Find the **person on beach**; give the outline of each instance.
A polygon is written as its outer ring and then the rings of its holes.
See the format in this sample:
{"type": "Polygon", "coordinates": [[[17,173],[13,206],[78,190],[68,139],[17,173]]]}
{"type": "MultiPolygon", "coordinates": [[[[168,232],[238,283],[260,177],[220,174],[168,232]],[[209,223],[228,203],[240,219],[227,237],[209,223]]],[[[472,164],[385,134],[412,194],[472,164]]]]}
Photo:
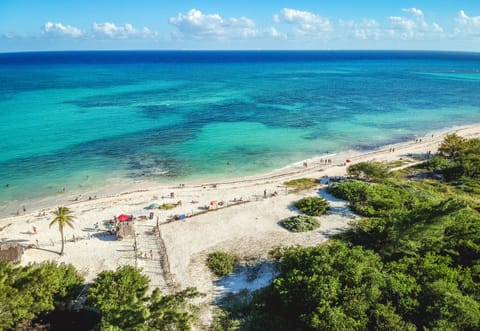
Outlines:
{"type": "Polygon", "coordinates": [[[34,225],[32,228],[34,234],[37,234],[37,229],[34,225]]]}
{"type": "Polygon", "coordinates": [[[267,191],[265,188],[264,193],[264,198],[268,197],[267,196],[267,191]]]}

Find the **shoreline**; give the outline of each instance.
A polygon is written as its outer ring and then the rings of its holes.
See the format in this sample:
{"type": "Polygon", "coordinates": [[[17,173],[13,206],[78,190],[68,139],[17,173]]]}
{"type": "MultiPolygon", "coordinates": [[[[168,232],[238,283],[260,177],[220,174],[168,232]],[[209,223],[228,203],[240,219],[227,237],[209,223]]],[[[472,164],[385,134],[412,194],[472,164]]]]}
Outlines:
{"type": "Polygon", "coordinates": [[[186,186],[144,185],[110,196],[67,204],[75,217],[74,228],[65,228],[65,255],[58,255],[61,240],[57,227],[48,227],[52,217],[51,211],[59,205],[53,205],[40,215],[38,210],[30,210],[24,215],[0,218],[0,241],[26,246],[20,265],[49,261],[71,264],[90,282],[103,270],[114,270],[120,266],[129,265],[141,268],[146,276],[151,280],[150,289],[159,288],[165,293],[172,293],[176,290],[192,287],[207,295],[202,300],[202,315],[207,321],[212,315],[211,307],[218,296],[228,291],[208,269],[205,262],[208,254],[218,250],[229,252],[249,261],[262,261],[275,246],[315,246],[328,240],[331,236],[348,228],[351,221],[359,218],[349,210],[346,202],[329,196],[325,191],[325,185],[320,184],[313,189],[302,192],[290,192],[283,183],[288,180],[305,177],[319,179],[324,176],[343,176],[346,172],[345,162],[347,157],[354,163],[373,160],[389,162],[401,159],[411,165],[421,162],[409,156],[424,155],[430,150],[434,153],[446,134],[455,132],[464,137],[480,137],[480,124],[476,124],[427,135],[419,142],[410,141],[387,146],[368,152],[343,152],[332,156],[332,164],[321,166],[319,157],[306,160],[309,166],[305,168],[302,161],[268,173],[222,181],[184,184],[186,186]],[[280,220],[298,214],[291,204],[304,197],[319,195],[327,199],[332,207],[330,212],[320,218],[321,225],[319,229],[301,233],[291,233],[279,225],[280,220]],[[106,223],[121,214],[132,215],[138,219],[134,222],[135,236],[118,240],[108,233],[106,223]],[[151,204],[175,203],[179,201],[181,205],[172,210],[144,209],[151,204]],[[186,217],[170,222],[172,215],[185,215],[186,217]],[[153,230],[159,223],[159,233],[153,230]],[[211,207],[218,204],[228,208],[211,207]],[[205,213],[206,207],[214,210],[205,213]]]}
{"type": "MultiPolygon", "coordinates": [[[[391,147],[397,149],[415,144],[412,140],[406,140],[363,150],[347,150],[321,155],[314,156],[302,161],[298,161],[270,171],[249,175],[230,178],[221,175],[217,177],[206,177],[193,180],[187,180],[182,183],[182,178],[178,178],[177,184],[151,180],[128,180],[124,178],[113,178],[105,182],[100,186],[85,190],[79,189],[68,190],[64,193],[59,192],[55,195],[49,195],[23,200],[9,200],[0,204],[0,220],[4,219],[43,211],[61,205],[72,206],[89,201],[126,195],[138,192],[179,188],[181,184],[185,187],[196,187],[245,183],[254,181],[271,180],[284,176],[290,176],[299,173],[307,173],[314,168],[321,168],[330,167],[342,163],[347,159],[352,159],[364,155],[374,155],[391,147]],[[331,159],[332,163],[319,166],[319,161],[326,158],[331,159]],[[303,162],[307,162],[311,166],[304,169],[303,162]],[[22,207],[27,208],[27,212],[23,212],[22,207]],[[19,215],[15,212],[19,210],[19,215]]],[[[432,137],[444,136],[448,134],[462,132],[476,128],[480,131],[480,123],[450,127],[432,131],[418,137],[424,139],[423,143],[427,145],[432,137]]]]}

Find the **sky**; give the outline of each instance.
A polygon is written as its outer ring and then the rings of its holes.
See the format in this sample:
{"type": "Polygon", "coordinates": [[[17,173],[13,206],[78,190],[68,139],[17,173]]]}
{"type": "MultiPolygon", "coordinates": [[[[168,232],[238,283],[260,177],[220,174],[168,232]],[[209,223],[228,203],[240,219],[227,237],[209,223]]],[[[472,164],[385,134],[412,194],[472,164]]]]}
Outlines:
{"type": "Polygon", "coordinates": [[[168,0],[0,0],[0,52],[64,50],[122,50],[129,49],[224,50],[271,50],[384,49],[480,51],[480,0],[426,0],[404,1],[378,0],[298,0],[294,1],[272,0],[201,0],[172,1],[168,0]]]}

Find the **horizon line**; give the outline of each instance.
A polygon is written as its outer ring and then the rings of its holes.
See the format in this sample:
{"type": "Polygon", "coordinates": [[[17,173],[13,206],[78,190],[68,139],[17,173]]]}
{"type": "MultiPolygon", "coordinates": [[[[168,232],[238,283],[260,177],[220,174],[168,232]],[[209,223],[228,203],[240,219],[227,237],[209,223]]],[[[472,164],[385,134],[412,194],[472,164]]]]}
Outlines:
{"type": "Polygon", "coordinates": [[[461,53],[480,54],[480,51],[458,50],[415,49],[387,49],[389,48],[381,49],[175,49],[170,49],[87,49],[69,50],[65,49],[61,50],[32,50],[10,51],[0,52],[0,54],[38,53],[60,53],[75,52],[79,53],[90,52],[199,52],[197,53],[206,52],[285,52],[398,52],[439,53],[461,53]]]}

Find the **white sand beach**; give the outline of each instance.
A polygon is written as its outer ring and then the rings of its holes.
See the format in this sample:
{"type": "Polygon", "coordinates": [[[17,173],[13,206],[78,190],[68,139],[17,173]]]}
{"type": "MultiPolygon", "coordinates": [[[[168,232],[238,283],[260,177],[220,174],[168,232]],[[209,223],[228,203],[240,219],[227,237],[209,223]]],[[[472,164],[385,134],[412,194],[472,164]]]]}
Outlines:
{"type": "MultiPolygon", "coordinates": [[[[447,132],[426,135],[421,142],[408,142],[384,147],[367,153],[347,152],[331,156],[331,164],[320,163],[320,157],[306,160],[308,167],[303,166],[303,162],[266,174],[216,183],[194,183],[175,186],[166,186],[155,183],[144,183],[139,187],[131,187],[114,195],[103,196],[99,192],[94,200],[72,201],[66,203],[76,216],[75,227],[65,229],[66,242],[64,255],[59,257],[60,235],[57,227],[49,228],[49,222],[53,217],[51,213],[58,205],[40,209],[28,205],[25,214],[0,219],[0,240],[38,247],[26,249],[21,264],[51,260],[73,264],[90,282],[99,272],[127,264],[140,266],[152,281],[152,286],[159,287],[168,292],[174,288],[197,287],[199,291],[209,294],[205,299],[208,303],[219,290],[205,265],[205,259],[208,253],[220,249],[248,258],[265,257],[271,248],[280,245],[314,245],[327,240],[330,235],[344,229],[355,215],[350,213],[344,202],[327,197],[331,200],[332,211],[321,219],[321,227],[317,230],[305,233],[290,233],[278,225],[279,220],[297,213],[291,207],[292,203],[302,197],[318,195],[319,188],[297,194],[287,192],[283,182],[296,178],[307,177],[319,179],[323,176],[340,176],[345,174],[347,158],[353,163],[373,160],[377,161],[408,160],[411,164],[417,162],[411,156],[423,155],[429,151],[434,153],[447,132]],[[121,214],[136,216],[137,248],[139,252],[135,259],[133,238],[116,241],[114,236],[106,235],[103,222],[121,214]],[[222,202],[228,208],[222,208],[200,215],[166,223],[167,218],[172,214],[185,215],[199,212],[201,207],[210,206],[212,201],[222,202]],[[171,210],[146,210],[143,208],[153,203],[176,202],[181,200],[181,206],[171,210]],[[151,232],[158,221],[160,225],[161,239],[151,232]],[[139,216],[149,216],[150,211],[155,213],[153,219],[139,220],[139,216]],[[168,258],[161,258],[165,251],[168,258]],[[237,204],[240,200],[249,202],[237,204]],[[94,229],[97,222],[99,229],[94,229]]],[[[467,138],[480,137],[480,124],[449,130],[467,138]]]]}

